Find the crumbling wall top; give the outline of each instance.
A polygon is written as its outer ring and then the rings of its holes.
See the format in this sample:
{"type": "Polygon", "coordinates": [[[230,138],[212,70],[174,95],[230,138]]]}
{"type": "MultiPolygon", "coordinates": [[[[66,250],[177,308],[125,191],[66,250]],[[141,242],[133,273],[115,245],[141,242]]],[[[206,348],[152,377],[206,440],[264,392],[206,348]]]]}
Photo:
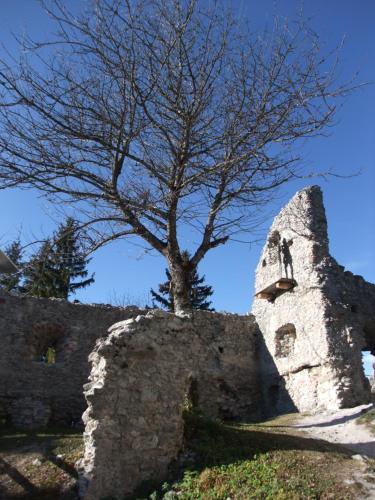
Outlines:
{"type": "Polygon", "coordinates": [[[111,327],[109,336],[99,340],[90,358],[92,365],[90,381],[84,388],[88,406],[83,418],[86,424],[85,441],[85,456],[81,463],[81,493],[86,500],[94,500],[108,496],[129,495],[144,481],[165,478],[168,466],[181,449],[184,423],[183,418],[184,403],[188,399],[208,416],[226,419],[243,419],[247,421],[259,417],[261,406],[259,384],[259,364],[257,354],[258,329],[252,316],[243,316],[197,311],[189,317],[179,317],[173,314],[159,311],[150,312],[119,323],[111,327]]]}

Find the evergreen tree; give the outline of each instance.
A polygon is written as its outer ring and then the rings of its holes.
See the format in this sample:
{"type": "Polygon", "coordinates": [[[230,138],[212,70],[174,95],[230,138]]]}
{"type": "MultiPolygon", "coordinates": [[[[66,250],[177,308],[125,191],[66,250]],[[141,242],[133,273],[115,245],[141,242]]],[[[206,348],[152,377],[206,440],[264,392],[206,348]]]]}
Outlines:
{"type": "Polygon", "coordinates": [[[56,297],[56,292],[55,283],[56,279],[53,258],[53,250],[51,240],[46,240],[36,253],[32,256],[30,260],[24,268],[24,282],[22,288],[22,293],[32,296],[39,297],[56,297]]]}
{"type": "Polygon", "coordinates": [[[158,304],[161,305],[163,309],[170,311],[174,311],[174,307],[173,296],[171,292],[171,277],[170,273],[168,269],[165,270],[167,278],[167,281],[159,284],[158,289],[159,294],[151,288],[150,292],[152,297],[152,305],[154,308],[158,308],[158,304]]]}
{"type": "MultiPolygon", "coordinates": [[[[188,284],[190,302],[193,310],[203,310],[214,311],[214,309],[210,307],[212,302],[207,300],[213,293],[212,287],[203,284],[205,280],[205,276],[199,277],[197,270],[195,268],[188,276],[188,284]]],[[[171,311],[175,310],[172,291],[171,280],[171,275],[168,269],[166,270],[167,281],[159,285],[157,292],[152,289],[150,291],[153,300],[152,301],[153,307],[158,307],[157,303],[165,309],[171,311]]],[[[189,252],[185,251],[181,254],[185,262],[189,262],[190,257],[189,252]]]]}
{"type": "Polygon", "coordinates": [[[13,242],[5,248],[5,253],[17,267],[18,267],[19,271],[11,274],[4,274],[0,275],[0,287],[4,289],[9,292],[18,293],[20,292],[23,261],[22,260],[23,255],[20,239],[18,238],[13,242]]]}
{"type": "Polygon", "coordinates": [[[88,272],[86,269],[89,260],[84,257],[79,233],[77,230],[77,224],[72,218],[68,218],[65,223],[61,224],[53,236],[52,240],[47,240],[32,258],[25,270],[25,276],[24,293],[34,296],[45,297],[67,298],[78,289],[88,286],[94,282],[94,275],[88,276],[88,272]]]}
{"type": "Polygon", "coordinates": [[[94,282],[94,275],[88,276],[88,272],[86,269],[89,260],[84,257],[79,233],[77,229],[77,224],[73,218],[68,218],[65,223],[60,225],[55,235],[54,254],[55,283],[56,297],[67,298],[72,293],[74,294],[78,289],[87,287],[94,282]],[[80,282],[76,280],[80,278],[80,282]]]}

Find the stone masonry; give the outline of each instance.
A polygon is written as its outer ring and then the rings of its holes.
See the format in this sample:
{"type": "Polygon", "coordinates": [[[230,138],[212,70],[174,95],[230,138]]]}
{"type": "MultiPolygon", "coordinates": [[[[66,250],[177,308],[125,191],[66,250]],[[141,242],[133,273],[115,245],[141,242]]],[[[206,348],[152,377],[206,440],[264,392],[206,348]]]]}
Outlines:
{"type": "Polygon", "coordinates": [[[265,341],[260,357],[262,364],[262,386],[265,405],[270,414],[296,409],[302,411],[332,410],[364,403],[370,401],[370,388],[368,380],[364,375],[360,353],[364,350],[375,352],[375,286],[345,270],[329,255],[326,217],[320,188],[314,185],[299,192],[281,211],[273,222],[256,271],[256,298],[252,309],[265,341]],[[291,286],[290,290],[272,287],[276,282],[280,287],[291,286]]]}
{"type": "Polygon", "coordinates": [[[183,403],[190,397],[191,403],[213,418],[251,420],[261,417],[261,407],[257,349],[258,330],[253,318],[203,312],[196,312],[190,317],[180,317],[164,312],[153,311],[110,327],[110,336],[99,340],[90,358],[92,365],[90,381],[84,388],[88,406],[83,418],[86,425],[84,458],[80,465],[81,471],[80,488],[85,500],[95,500],[106,497],[122,498],[132,493],[144,481],[161,480],[166,476],[169,465],[181,449],[183,436],[183,403]]]}
{"type": "Polygon", "coordinates": [[[79,422],[86,406],[82,386],[87,380],[90,370],[88,356],[94,347],[96,339],[104,334],[111,324],[138,314],[138,308],[117,308],[109,306],[95,306],[70,303],[64,300],[17,297],[3,294],[0,297],[0,337],[1,341],[0,358],[0,414],[17,427],[26,428],[42,427],[50,423],[66,423],[79,422]],[[41,360],[48,347],[54,347],[56,354],[56,363],[48,364],[41,360]]]}
{"type": "Polygon", "coordinates": [[[361,359],[362,351],[375,352],[375,286],[345,270],[329,254],[326,217],[320,187],[314,186],[300,191],[281,211],[272,224],[256,273],[256,296],[251,315],[243,316],[197,311],[185,318],[164,312],[69,303],[63,300],[41,299],[0,294],[0,419],[5,418],[18,427],[35,428],[50,424],[79,422],[84,409],[85,437],[85,453],[80,465],[80,491],[85,500],[95,500],[106,497],[121,498],[132,494],[144,481],[163,480],[170,464],[181,450],[183,435],[183,407],[187,400],[212,418],[251,421],[282,412],[331,410],[366,403],[371,399],[370,383],[364,375],[361,359]],[[45,363],[50,349],[57,355],[54,363],[45,363]]]}

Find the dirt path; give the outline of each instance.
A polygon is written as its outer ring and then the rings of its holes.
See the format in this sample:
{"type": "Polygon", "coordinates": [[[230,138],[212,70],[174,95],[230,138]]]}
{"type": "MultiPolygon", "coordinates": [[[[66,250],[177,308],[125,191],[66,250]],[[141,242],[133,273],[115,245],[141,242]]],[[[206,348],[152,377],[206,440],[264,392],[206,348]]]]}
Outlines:
{"type": "Polygon", "coordinates": [[[375,458],[375,437],[371,432],[369,428],[364,425],[357,423],[356,419],[361,416],[364,412],[372,407],[371,403],[370,405],[364,405],[353,408],[340,410],[334,413],[322,413],[314,415],[304,416],[298,419],[294,427],[300,429],[314,437],[325,440],[329,442],[342,444],[346,447],[355,452],[366,457],[375,458]]]}
{"type": "Polygon", "coordinates": [[[375,459],[375,436],[366,425],[357,423],[357,419],[374,406],[370,405],[363,405],[353,408],[340,410],[333,413],[321,413],[314,415],[309,415],[301,416],[292,427],[306,433],[312,437],[321,439],[331,443],[340,444],[354,452],[353,459],[358,461],[360,465],[360,472],[355,475],[353,479],[346,482],[357,481],[362,485],[367,494],[362,498],[371,499],[375,499],[375,483],[374,462],[370,459],[375,459]]]}

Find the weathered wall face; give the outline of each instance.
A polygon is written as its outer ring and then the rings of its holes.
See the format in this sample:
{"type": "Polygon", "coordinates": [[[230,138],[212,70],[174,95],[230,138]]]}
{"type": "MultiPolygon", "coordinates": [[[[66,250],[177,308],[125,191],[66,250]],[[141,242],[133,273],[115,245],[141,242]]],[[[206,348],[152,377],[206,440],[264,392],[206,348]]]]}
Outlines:
{"type": "Polygon", "coordinates": [[[165,476],[168,466],[181,448],[183,433],[183,422],[182,415],[184,399],[190,391],[194,403],[208,415],[214,417],[251,420],[260,415],[260,399],[257,342],[258,329],[252,317],[200,312],[195,312],[191,318],[183,318],[167,313],[152,311],[146,315],[118,323],[111,328],[109,336],[99,340],[94,351],[90,356],[92,367],[90,382],[84,387],[88,406],[83,418],[86,424],[85,441],[85,455],[81,465],[81,493],[86,500],[96,500],[105,496],[121,497],[129,494],[145,480],[161,479],[165,476]]]}
{"type": "Polygon", "coordinates": [[[333,410],[367,402],[371,399],[370,383],[363,373],[361,351],[370,351],[375,355],[375,286],[345,270],[329,254],[326,218],[320,188],[313,186],[298,192],[274,220],[256,272],[256,297],[251,316],[196,312],[189,318],[158,311],[141,311],[136,308],[119,308],[73,304],[63,300],[23,298],[0,294],[0,417],[4,414],[18,427],[40,427],[52,422],[69,423],[79,420],[85,408],[85,455],[81,465],[81,491],[86,500],[95,500],[102,497],[130,494],[143,481],[163,478],[171,461],[181,448],[183,433],[183,403],[189,393],[195,405],[208,416],[226,419],[256,420],[265,414],[296,410],[303,411],[333,410]],[[56,350],[56,362],[50,365],[44,361],[49,348],[56,350]],[[90,373],[89,354],[92,367],[89,383],[85,387],[86,404],[81,390],[90,373]]]}
{"type": "Polygon", "coordinates": [[[267,290],[269,286],[283,278],[293,279],[295,286],[290,290],[276,290],[270,300],[259,298],[255,299],[252,312],[256,317],[265,342],[261,358],[263,366],[263,390],[269,413],[296,409],[300,411],[316,411],[320,408],[332,409],[364,403],[369,400],[369,384],[364,375],[361,360],[361,350],[375,350],[375,286],[366,282],[360,277],[344,271],[329,254],[326,217],[320,187],[314,186],[297,193],[274,220],[256,272],[256,293],[267,290]],[[286,399],[280,395],[286,391],[290,396],[286,399]]]}
{"type": "Polygon", "coordinates": [[[96,339],[104,334],[111,324],[137,314],[137,308],[116,308],[108,306],[93,306],[78,304],[73,304],[63,300],[28,298],[21,298],[3,294],[0,298],[0,337],[1,341],[0,358],[0,408],[14,425],[27,428],[43,426],[50,422],[70,423],[75,420],[79,420],[86,406],[83,394],[83,385],[87,380],[90,371],[88,356],[94,347],[96,339]],[[56,348],[56,364],[50,364],[40,361],[50,345],[56,348]]]}

